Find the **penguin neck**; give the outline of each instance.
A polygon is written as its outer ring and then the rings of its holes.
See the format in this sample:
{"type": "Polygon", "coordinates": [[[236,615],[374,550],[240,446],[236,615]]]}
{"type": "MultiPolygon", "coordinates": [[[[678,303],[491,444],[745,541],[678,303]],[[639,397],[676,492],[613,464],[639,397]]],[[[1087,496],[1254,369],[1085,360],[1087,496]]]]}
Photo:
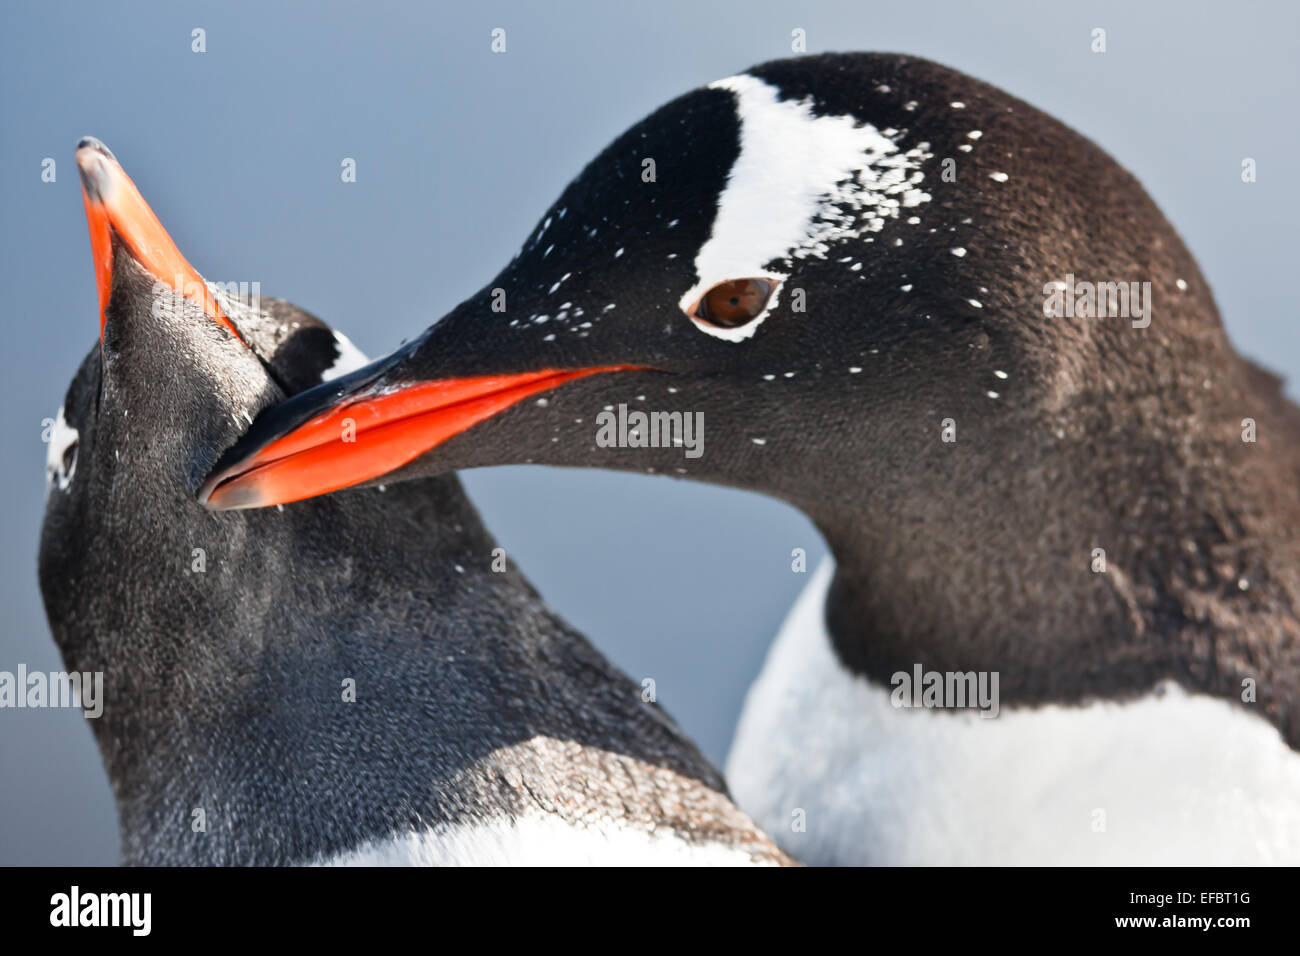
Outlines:
{"type": "Polygon", "coordinates": [[[1300,415],[1265,372],[1227,355],[1213,384],[1222,395],[1185,408],[1168,395],[1081,396],[1059,427],[1033,406],[975,426],[952,448],[917,447],[895,459],[924,465],[896,475],[880,472],[838,481],[811,499],[789,499],[813,518],[836,556],[837,570],[826,600],[829,637],[844,666],[886,687],[893,675],[921,665],[928,671],[999,671],[1003,707],[1130,697],[1172,678],[1188,689],[1246,702],[1277,724],[1293,746],[1300,745],[1300,714],[1288,700],[1300,683],[1300,595],[1297,482],[1300,415]],[[1242,408],[1250,408],[1267,437],[1242,441],[1242,408]]]}
{"type": "MultiPolygon", "coordinates": [[[[580,635],[551,614],[523,577],[506,564],[493,568],[495,546],[453,478],[352,492],[307,505],[219,518],[223,537],[204,522],[209,567],[188,583],[205,596],[159,615],[144,629],[137,608],[116,609],[96,642],[68,658],[71,667],[105,671],[105,709],[95,728],[118,801],[128,862],[290,863],[329,857],[390,833],[518,816],[540,806],[575,806],[581,777],[592,790],[617,795],[631,781],[646,791],[619,797],[618,806],[637,808],[649,825],[664,793],[674,786],[725,801],[722,779],[674,725],[580,635]],[[254,807],[258,833],[237,825],[254,807]],[[194,810],[202,810],[207,830],[194,831],[194,810]]],[[[154,543],[170,555],[179,542],[158,537],[154,543]]],[[[156,574],[157,561],[138,565],[156,574]]]]}

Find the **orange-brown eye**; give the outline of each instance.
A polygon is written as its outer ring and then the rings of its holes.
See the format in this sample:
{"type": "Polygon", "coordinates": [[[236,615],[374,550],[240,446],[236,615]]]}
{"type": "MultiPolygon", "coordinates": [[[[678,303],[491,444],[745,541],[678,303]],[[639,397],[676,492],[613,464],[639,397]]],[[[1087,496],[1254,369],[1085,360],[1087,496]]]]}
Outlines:
{"type": "Polygon", "coordinates": [[[749,278],[722,282],[712,287],[701,299],[696,309],[696,318],[723,328],[734,328],[744,325],[762,313],[765,309],[775,284],[769,280],[760,278],[749,278]]]}

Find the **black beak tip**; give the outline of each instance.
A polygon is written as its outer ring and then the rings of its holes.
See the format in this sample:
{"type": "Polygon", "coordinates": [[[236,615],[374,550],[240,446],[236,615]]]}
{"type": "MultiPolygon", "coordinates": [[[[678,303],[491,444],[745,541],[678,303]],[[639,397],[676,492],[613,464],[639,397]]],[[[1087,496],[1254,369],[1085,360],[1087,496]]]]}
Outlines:
{"type": "Polygon", "coordinates": [[[77,150],[90,149],[100,153],[112,160],[116,161],[114,155],[108,147],[95,137],[88,136],[82,138],[77,145],[77,150]]]}
{"type": "Polygon", "coordinates": [[[199,503],[205,508],[211,511],[224,511],[258,508],[264,505],[261,494],[256,489],[238,487],[225,489],[216,502],[212,496],[225,481],[214,476],[205,481],[197,496],[199,503]]]}
{"type": "Polygon", "coordinates": [[[78,144],[76,153],[78,169],[82,183],[88,195],[95,197],[99,196],[101,191],[102,163],[97,160],[101,158],[116,164],[116,159],[112,152],[100,141],[93,137],[83,137],[78,144]]]}

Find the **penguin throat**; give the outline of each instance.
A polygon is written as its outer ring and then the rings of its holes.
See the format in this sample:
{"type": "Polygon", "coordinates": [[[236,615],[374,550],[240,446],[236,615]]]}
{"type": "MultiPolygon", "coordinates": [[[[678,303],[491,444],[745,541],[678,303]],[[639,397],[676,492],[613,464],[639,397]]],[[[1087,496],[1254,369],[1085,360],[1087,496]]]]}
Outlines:
{"type": "MultiPolygon", "coordinates": [[[[1136,516],[1116,504],[1129,499],[1091,500],[1083,483],[1033,493],[1028,482],[999,491],[996,501],[959,500],[946,505],[912,499],[883,520],[849,508],[812,514],[835,555],[837,569],[826,598],[827,633],[843,667],[887,689],[919,667],[944,674],[997,674],[1003,709],[1134,697],[1169,679],[1190,690],[1244,703],[1280,728],[1293,747],[1300,747],[1300,728],[1284,695],[1263,689],[1294,687],[1300,679],[1299,625],[1300,581],[1293,570],[1300,548],[1285,540],[1282,553],[1264,554],[1246,511],[1230,506],[1211,527],[1197,506],[1161,510],[1159,515],[1136,516]]],[[[1224,500],[1211,488],[1187,492],[1190,500],[1224,500]]],[[[1144,478],[1153,501],[1168,500],[1148,477],[1144,478]]]]}

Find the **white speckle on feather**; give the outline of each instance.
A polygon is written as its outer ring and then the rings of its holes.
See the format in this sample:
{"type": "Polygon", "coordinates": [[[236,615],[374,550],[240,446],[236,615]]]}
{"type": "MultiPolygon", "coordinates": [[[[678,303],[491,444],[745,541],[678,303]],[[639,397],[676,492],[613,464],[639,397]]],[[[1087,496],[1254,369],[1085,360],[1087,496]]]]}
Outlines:
{"type": "Polygon", "coordinates": [[[1002,370],[994,370],[994,376],[1005,381],[1008,377],[1008,373],[1002,370]]]}
{"type": "Polygon", "coordinates": [[[982,136],[982,132],[978,130],[968,132],[967,137],[972,140],[979,140],[982,136]]]}
{"type": "Polygon", "coordinates": [[[994,172],[989,174],[989,178],[1000,183],[1008,181],[1009,175],[1003,172],[994,172]]]}
{"type": "Polygon", "coordinates": [[[950,250],[953,255],[959,257],[965,257],[967,250],[963,247],[956,247],[950,250]]]}
{"type": "Polygon", "coordinates": [[[1186,291],[1188,287],[1187,281],[1179,277],[1176,281],[1176,285],[1178,289],[1182,291],[1186,291]]]}

